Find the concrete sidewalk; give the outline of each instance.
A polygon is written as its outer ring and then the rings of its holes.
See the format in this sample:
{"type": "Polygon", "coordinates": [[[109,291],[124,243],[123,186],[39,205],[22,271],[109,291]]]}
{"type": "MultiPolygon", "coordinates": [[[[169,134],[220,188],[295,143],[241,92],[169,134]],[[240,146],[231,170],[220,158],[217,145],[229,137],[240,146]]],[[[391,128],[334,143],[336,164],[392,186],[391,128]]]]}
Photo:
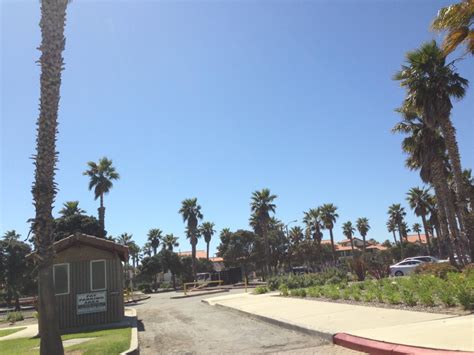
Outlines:
{"type": "Polygon", "coordinates": [[[297,330],[324,336],[331,340],[335,334],[344,333],[363,338],[415,347],[460,351],[474,352],[474,315],[458,316],[362,306],[283,297],[277,297],[278,293],[259,295],[244,293],[211,298],[203,301],[211,305],[225,307],[261,319],[297,330]]]}

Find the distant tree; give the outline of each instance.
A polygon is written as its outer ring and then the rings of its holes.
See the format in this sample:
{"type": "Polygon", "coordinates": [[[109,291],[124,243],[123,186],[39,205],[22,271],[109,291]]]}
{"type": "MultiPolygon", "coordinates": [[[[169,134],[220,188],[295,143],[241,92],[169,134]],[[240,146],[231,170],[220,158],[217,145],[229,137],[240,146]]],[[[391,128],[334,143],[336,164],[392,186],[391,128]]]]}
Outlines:
{"type": "Polygon", "coordinates": [[[150,229],[147,236],[148,236],[148,240],[153,250],[153,255],[156,255],[157,253],[158,248],[162,238],[162,232],[161,230],[157,228],[152,228],[154,229],[150,229]]]}
{"type": "Polygon", "coordinates": [[[397,225],[393,218],[390,216],[386,224],[388,232],[391,233],[393,233],[394,244],[397,245],[397,240],[396,235],[397,225]]]}
{"type": "Polygon", "coordinates": [[[151,257],[153,249],[152,250],[151,244],[152,243],[148,242],[147,243],[146,242],[142,248],[142,251],[145,256],[151,257]]]}
{"type": "Polygon", "coordinates": [[[335,245],[334,241],[333,232],[334,226],[339,215],[337,213],[337,208],[334,204],[330,203],[329,204],[325,204],[321,206],[320,211],[321,220],[324,228],[329,230],[330,234],[332,255],[333,257],[333,262],[335,263],[337,258],[336,255],[335,245]]]}
{"type": "Polygon", "coordinates": [[[74,214],[72,215],[60,217],[54,220],[55,229],[54,234],[56,242],[57,241],[65,238],[76,233],[80,233],[94,236],[98,237],[102,234],[102,230],[100,226],[99,222],[95,217],[79,214],[74,214]]]}
{"type": "Polygon", "coordinates": [[[131,242],[128,242],[129,253],[132,260],[133,269],[134,267],[135,269],[138,265],[140,252],[141,250],[139,246],[133,241],[129,241],[131,242]]]}
{"type": "Polygon", "coordinates": [[[58,212],[62,217],[67,217],[75,215],[82,215],[86,213],[86,211],[78,207],[79,203],[79,201],[66,201],[63,205],[62,209],[58,212]]]}
{"type": "Polygon", "coordinates": [[[370,229],[369,221],[368,219],[364,217],[365,218],[358,218],[356,222],[356,227],[363,239],[363,251],[365,254],[366,248],[366,238],[367,234],[370,229]]]}
{"type": "Polygon", "coordinates": [[[323,235],[322,231],[323,226],[323,222],[321,216],[321,210],[318,206],[318,208],[312,208],[305,212],[304,213],[303,221],[306,226],[306,231],[313,239],[316,243],[317,252],[317,256],[321,264],[322,260],[321,247],[321,242],[323,235]]]}
{"type": "Polygon", "coordinates": [[[428,249],[429,254],[431,255],[431,249],[430,236],[428,228],[427,216],[429,212],[429,201],[431,197],[428,189],[417,187],[413,187],[408,191],[407,196],[407,200],[411,208],[414,212],[416,216],[421,217],[424,230],[427,241],[428,249]]]}
{"type": "Polygon", "coordinates": [[[193,278],[196,279],[197,268],[196,261],[196,247],[199,236],[198,221],[202,220],[203,216],[201,212],[201,206],[197,202],[197,198],[192,198],[183,200],[179,212],[182,217],[184,222],[187,223],[187,228],[186,232],[187,236],[190,240],[192,249],[191,262],[192,260],[192,270],[193,278]]]}
{"type": "Polygon", "coordinates": [[[416,234],[417,232],[418,238],[420,245],[422,245],[422,241],[420,233],[421,231],[421,225],[418,223],[414,223],[412,227],[412,229],[416,234]]]}
{"type": "Polygon", "coordinates": [[[165,271],[170,271],[172,278],[173,288],[176,289],[176,275],[180,275],[182,271],[183,266],[181,260],[177,254],[170,250],[165,248],[166,249],[162,249],[158,255],[163,269],[165,271]]]}
{"type": "Polygon", "coordinates": [[[15,310],[20,312],[20,306],[19,299],[26,284],[30,284],[31,272],[31,266],[25,257],[31,252],[31,247],[27,244],[19,240],[20,236],[13,230],[6,232],[0,242],[0,265],[1,269],[0,274],[0,283],[5,286],[7,304],[10,304],[13,299],[15,302],[15,310]]]}
{"type": "Polygon", "coordinates": [[[352,254],[355,255],[354,252],[353,235],[355,231],[355,229],[350,221],[348,221],[344,223],[342,227],[344,236],[348,239],[350,240],[351,244],[352,254]]]}
{"type": "Polygon", "coordinates": [[[176,237],[172,234],[165,235],[162,240],[162,247],[170,251],[173,251],[174,248],[179,246],[178,239],[178,237],[176,237]]]}
{"type": "Polygon", "coordinates": [[[99,221],[102,232],[101,238],[105,236],[105,218],[104,195],[110,192],[110,191],[113,186],[113,181],[119,179],[120,177],[112,163],[112,161],[105,157],[102,157],[98,163],[90,161],[87,164],[89,169],[84,172],[83,175],[89,176],[90,180],[89,185],[89,190],[94,189],[95,200],[100,199],[100,206],[98,210],[99,214],[99,221]]]}
{"type": "Polygon", "coordinates": [[[200,234],[203,236],[206,243],[206,251],[207,259],[209,259],[209,245],[212,237],[215,232],[214,227],[214,223],[210,222],[203,222],[201,225],[200,230],[200,234]]]}
{"type": "Polygon", "coordinates": [[[261,237],[263,241],[264,257],[264,273],[266,277],[271,272],[270,267],[270,249],[268,233],[271,213],[275,213],[276,206],[274,201],[277,197],[277,195],[272,194],[268,188],[261,189],[263,190],[253,192],[251,198],[251,221],[253,220],[253,225],[255,233],[261,237]]]}

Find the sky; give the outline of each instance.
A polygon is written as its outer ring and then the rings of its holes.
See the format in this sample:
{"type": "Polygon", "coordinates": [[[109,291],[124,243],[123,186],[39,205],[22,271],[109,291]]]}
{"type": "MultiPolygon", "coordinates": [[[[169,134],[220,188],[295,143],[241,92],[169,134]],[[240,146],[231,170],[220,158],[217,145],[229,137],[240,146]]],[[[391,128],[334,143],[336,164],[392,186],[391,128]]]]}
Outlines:
{"type": "MultiPolygon", "coordinates": [[[[390,129],[400,118],[393,110],[401,104],[405,92],[392,78],[403,62],[405,53],[418,47],[425,41],[442,38],[428,29],[439,7],[449,5],[451,1],[419,0],[381,1],[94,1],[73,0],[67,10],[65,65],[62,79],[57,148],[59,157],[56,179],[59,188],[54,211],[55,216],[64,201],[77,200],[89,214],[97,215],[98,202],[88,188],[88,178],[82,175],[87,162],[106,156],[112,159],[121,176],[105,199],[107,232],[114,236],[127,232],[142,246],[149,228],[157,228],[180,237],[180,251],[190,250],[190,244],[184,237],[185,226],[178,212],[182,199],[197,197],[206,221],[214,221],[218,233],[225,226],[233,230],[249,228],[250,196],[253,191],[267,187],[278,196],[276,216],[285,223],[297,219],[301,225],[303,211],[330,201],[338,207],[339,219],[335,228],[335,240],[342,240],[342,222],[368,217],[371,225],[368,237],[383,241],[392,237],[386,230],[387,208],[391,203],[401,203],[409,210],[404,197],[410,187],[422,185],[417,172],[406,170],[400,144],[403,136],[391,134],[390,129]]],[[[26,237],[29,227],[25,220],[34,216],[31,192],[34,170],[31,158],[35,150],[35,124],[38,114],[40,68],[35,62],[39,57],[39,1],[1,1],[1,94],[1,133],[0,234],[13,228],[26,237]]],[[[463,100],[454,104],[452,116],[465,169],[474,167],[474,91],[471,87],[463,100]]],[[[469,57],[457,63],[458,71],[474,85],[474,58],[469,57]]],[[[211,243],[211,253],[215,252],[219,239],[217,232],[211,243]]],[[[413,224],[418,219],[409,211],[406,222],[413,224]]],[[[198,249],[205,249],[205,241],[199,240],[198,249]]]]}

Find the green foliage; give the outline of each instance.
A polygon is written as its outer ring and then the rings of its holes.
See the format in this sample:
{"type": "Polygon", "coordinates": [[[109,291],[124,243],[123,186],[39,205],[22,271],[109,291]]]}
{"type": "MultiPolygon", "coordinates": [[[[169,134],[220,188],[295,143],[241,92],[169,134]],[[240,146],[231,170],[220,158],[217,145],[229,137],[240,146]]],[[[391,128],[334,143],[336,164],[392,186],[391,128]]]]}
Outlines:
{"type": "Polygon", "coordinates": [[[415,274],[428,275],[433,275],[440,278],[445,279],[447,278],[448,273],[451,273],[459,271],[454,267],[448,263],[423,263],[416,267],[414,271],[415,274]]]}
{"type": "Polygon", "coordinates": [[[471,263],[467,265],[462,269],[462,273],[468,277],[474,277],[474,263],[471,263]]]}
{"type": "Polygon", "coordinates": [[[401,295],[401,299],[403,302],[405,304],[409,306],[414,306],[417,304],[417,300],[414,291],[408,288],[404,288],[403,290],[402,288],[400,295],[401,295]]]}
{"type": "Polygon", "coordinates": [[[254,292],[253,293],[258,295],[259,294],[264,294],[270,291],[269,290],[266,286],[257,286],[254,290],[254,292]]]}
{"type": "Polygon", "coordinates": [[[281,286],[279,285],[285,284],[289,289],[304,288],[304,287],[321,286],[325,284],[343,284],[347,283],[347,277],[346,273],[335,268],[331,268],[324,272],[318,273],[298,275],[278,276],[270,278],[268,281],[269,288],[272,290],[276,290],[281,286]]]}
{"type": "Polygon", "coordinates": [[[296,297],[303,297],[303,298],[307,296],[307,294],[306,289],[302,288],[297,288],[299,289],[291,289],[290,291],[290,295],[296,297]]]}
{"type": "Polygon", "coordinates": [[[6,329],[1,329],[0,332],[0,338],[17,332],[23,330],[27,328],[25,327],[20,327],[22,328],[6,329]]]}
{"type": "Polygon", "coordinates": [[[7,314],[7,321],[11,322],[15,322],[24,320],[23,314],[20,312],[11,312],[7,314]]]}
{"type": "Polygon", "coordinates": [[[68,237],[73,234],[77,233],[81,233],[98,237],[102,236],[102,233],[99,222],[94,216],[89,216],[81,214],[75,214],[58,217],[60,218],[55,219],[55,240],[57,241],[68,237]]]}
{"type": "Polygon", "coordinates": [[[280,284],[279,290],[281,295],[283,296],[287,296],[289,295],[289,291],[287,286],[283,284],[281,286],[280,284]]]}
{"type": "Polygon", "coordinates": [[[143,284],[139,284],[138,287],[139,290],[146,294],[154,292],[152,291],[152,287],[150,283],[141,283],[143,284]]]}

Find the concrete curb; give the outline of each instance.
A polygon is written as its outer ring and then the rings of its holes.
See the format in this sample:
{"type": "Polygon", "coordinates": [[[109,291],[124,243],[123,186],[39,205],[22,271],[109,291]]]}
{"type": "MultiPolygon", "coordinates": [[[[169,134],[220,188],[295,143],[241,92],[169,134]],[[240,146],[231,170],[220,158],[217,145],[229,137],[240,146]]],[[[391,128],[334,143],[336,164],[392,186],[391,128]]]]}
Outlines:
{"type": "MultiPolygon", "coordinates": [[[[272,318],[259,315],[237,309],[219,304],[212,305],[220,308],[243,315],[252,319],[263,321],[271,324],[291,330],[301,332],[306,334],[311,335],[317,336],[326,340],[332,344],[333,338],[333,334],[312,329],[293,324],[283,321],[272,318]]],[[[201,302],[211,305],[208,301],[203,299],[201,302]]]]}
{"type": "Polygon", "coordinates": [[[474,354],[471,352],[450,350],[446,350],[426,348],[404,345],[380,341],[370,339],[351,335],[344,333],[338,333],[334,335],[333,340],[334,344],[354,350],[377,355],[442,355],[449,355],[474,354]]]}
{"type": "Polygon", "coordinates": [[[131,318],[132,316],[131,327],[131,334],[130,345],[129,349],[121,353],[120,355],[138,355],[139,353],[138,331],[137,328],[137,313],[136,309],[130,308],[126,309],[128,310],[132,313],[131,318]]]}
{"type": "Polygon", "coordinates": [[[193,294],[190,292],[189,291],[187,295],[185,295],[171,296],[170,299],[179,299],[193,297],[210,295],[212,294],[229,292],[229,290],[227,289],[221,289],[219,290],[214,290],[206,292],[194,291],[192,292],[200,292],[198,293],[193,294]]]}

